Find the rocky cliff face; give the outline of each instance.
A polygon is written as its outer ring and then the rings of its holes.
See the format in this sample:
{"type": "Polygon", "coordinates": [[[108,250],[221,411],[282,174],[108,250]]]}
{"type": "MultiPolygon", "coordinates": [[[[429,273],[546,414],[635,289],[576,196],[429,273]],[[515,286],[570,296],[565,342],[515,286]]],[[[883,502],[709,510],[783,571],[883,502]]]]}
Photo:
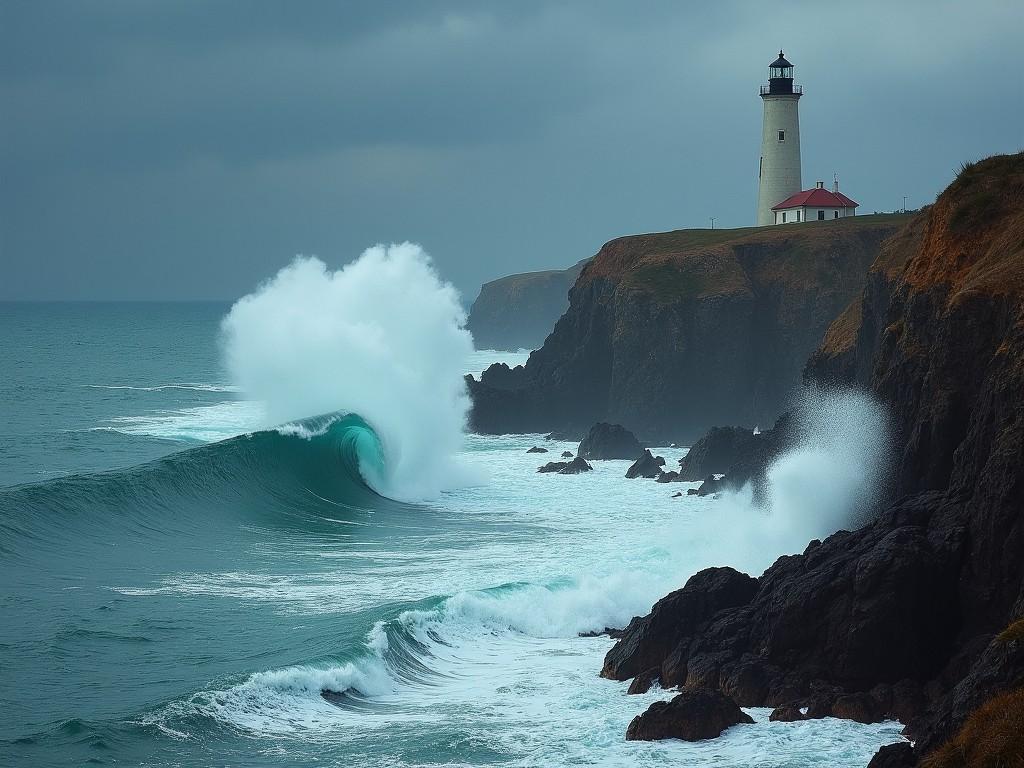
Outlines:
{"type": "Polygon", "coordinates": [[[713,425],[725,423],[768,424],[780,415],[809,355],[818,345],[831,320],[863,290],[866,270],[878,254],[882,241],[906,223],[906,216],[867,216],[798,226],[732,230],[689,230],[621,238],[607,243],[583,271],[569,294],[569,307],[543,345],[520,371],[489,371],[469,385],[474,401],[472,424],[477,431],[494,433],[584,429],[598,420],[619,423],[647,438],[689,439],[713,425]]]}
{"type": "MultiPolygon", "coordinates": [[[[855,384],[869,388],[890,408],[899,458],[889,508],[868,526],[811,543],[801,555],[782,557],[757,580],[757,588],[746,602],[694,618],[693,612],[677,610],[670,596],[657,604],[649,617],[635,620],[606,659],[603,675],[620,679],[642,673],[668,684],[720,690],[743,704],[789,705],[781,715],[826,714],[859,719],[900,718],[918,743],[904,758],[913,763],[952,737],[981,703],[1017,700],[1005,694],[1024,685],[1024,401],[1024,154],[991,158],[967,167],[939,199],[885,246],[872,268],[861,298],[842,313],[807,366],[806,377],[821,382],[855,384]]],[[[683,591],[701,591],[704,577],[698,573],[683,591]]]]}
{"type": "Polygon", "coordinates": [[[476,348],[505,350],[534,349],[540,346],[555,324],[568,307],[568,293],[589,258],[565,270],[554,270],[511,275],[484,284],[469,313],[467,326],[473,335],[476,348]]]}

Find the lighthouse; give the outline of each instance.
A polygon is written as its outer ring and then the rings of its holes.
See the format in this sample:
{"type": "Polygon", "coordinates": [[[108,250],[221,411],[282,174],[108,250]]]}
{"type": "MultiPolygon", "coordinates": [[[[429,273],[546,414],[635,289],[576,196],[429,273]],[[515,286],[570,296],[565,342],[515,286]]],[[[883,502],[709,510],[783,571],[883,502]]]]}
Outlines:
{"type": "Polygon", "coordinates": [[[760,93],[763,103],[763,122],[761,150],[759,168],[759,185],[757,209],[757,226],[775,224],[774,206],[800,192],[802,188],[798,105],[802,92],[802,87],[793,85],[793,67],[780,49],[778,58],[770,64],[768,86],[761,85],[760,93]]]}

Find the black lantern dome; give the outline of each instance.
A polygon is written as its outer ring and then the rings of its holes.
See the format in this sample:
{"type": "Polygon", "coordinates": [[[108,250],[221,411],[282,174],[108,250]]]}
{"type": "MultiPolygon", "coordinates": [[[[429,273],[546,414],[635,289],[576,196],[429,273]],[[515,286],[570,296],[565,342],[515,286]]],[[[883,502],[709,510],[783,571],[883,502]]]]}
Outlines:
{"type": "Polygon", "coordinates": [[[761,87],[761,95],[793,95],[798,96],[802,94],[802,87],[793,85],[794,71],[794,65],[786,59],[782,50],[780,50],[778,58],[769,65],[769,85],[761,87]]]}

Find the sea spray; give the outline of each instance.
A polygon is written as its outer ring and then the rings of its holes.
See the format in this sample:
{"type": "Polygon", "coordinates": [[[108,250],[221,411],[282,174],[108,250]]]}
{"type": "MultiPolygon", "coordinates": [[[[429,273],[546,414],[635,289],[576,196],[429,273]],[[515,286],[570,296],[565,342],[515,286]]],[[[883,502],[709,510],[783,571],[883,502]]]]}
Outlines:
{"type": "Polygon", "coordinates": [[[465,362],[473,349],[456,289],[440,280],[423,249],[411,243],[370,248],[353,262],[333,272],[318,258],[300,257],[232,307],[222,324],[224,359],[233,382],[249,397],[263,402],[268,425],[342,411],[359,414],[378,434],[385,457],[381,468],[368,461],[363,468],[367,480],[379,493],[401,500],[420,500],[436,496],[441,490],[469,480],[453,458],[460,449],[470,402],[462,379],[465,362]]]}
{"type": "Polygon", "coordinates": [[[858,527],[874,507],[878,490],[883,484],[890,451],[889,433],[885,410],[866,393],[853,390],[824,390],[810,387],[801,394],[792,412],[796,427],[796,444],[773,462],[767,471],[765,500],[756,503],[749,484],[738,492],[725,492],[709,516],[696,522],[687,532],[693,537],[689,551],[693,570],[714,565],[728,565],[758,575],[780,555],[801,552],[811,540],[823,538],[841,529],[858,527]]]}

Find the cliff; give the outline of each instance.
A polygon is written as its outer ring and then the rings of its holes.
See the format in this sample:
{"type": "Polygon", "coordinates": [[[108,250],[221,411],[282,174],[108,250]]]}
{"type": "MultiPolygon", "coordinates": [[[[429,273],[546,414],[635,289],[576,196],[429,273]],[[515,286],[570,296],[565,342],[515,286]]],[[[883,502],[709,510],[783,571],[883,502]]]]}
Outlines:
{"type": "Polygon", "coordinates": [[[476,348],[505,350],[534,349],[539,347],[568,306],[568,292],[589,259],[585,259],[566,270],[554,270],[510,275],[484,284],[469,313],[467,326],[473,335],[476,348]]]}
{"type": "Polygon", "coordinates": [[[808,380],[868,387],[890,410],[898,458],[888,506],[870,525],[810,543],[802,554],[782,557],[759,578],[750,598],[731,604],[716,604],[707,573],[697,574],[683,589],[661,600],[647,617],[635,619],[605,660],[604,676],[660,678],[663,684],[722,690],[744,705],[779,705],[781,718],[832,715],[870,721],[894,716],[906,723],[916,746],[900,748],[907,765],[930,754],[947,756],[971,737],[971,713],[1003,706],[1024,683],[1024,392],[1024,154],[991,158],[966,167],[953,184],[882,249],[870,270],[862,295],[839,315],[805,369],[808,380]]]}
{"type": "Polygon", "coordinates": [[[690,439],[716,423],[770,424],[783,411],[808,356],[818,345],[833,318],[863,290],[866,270],[878,254],[882,241],[907,222],[903,215],[861,217],[788,226],[726,230],[687,230],[619,238],[606,244],[582,272],[569,294],[569,307],[541,348],[533,353],[524,369],[486,371],[479,381],[468,381],[474,402],[472,427],[486,433],[583,430],[596,421],[616,422],[650,439],[690,439]]]}

